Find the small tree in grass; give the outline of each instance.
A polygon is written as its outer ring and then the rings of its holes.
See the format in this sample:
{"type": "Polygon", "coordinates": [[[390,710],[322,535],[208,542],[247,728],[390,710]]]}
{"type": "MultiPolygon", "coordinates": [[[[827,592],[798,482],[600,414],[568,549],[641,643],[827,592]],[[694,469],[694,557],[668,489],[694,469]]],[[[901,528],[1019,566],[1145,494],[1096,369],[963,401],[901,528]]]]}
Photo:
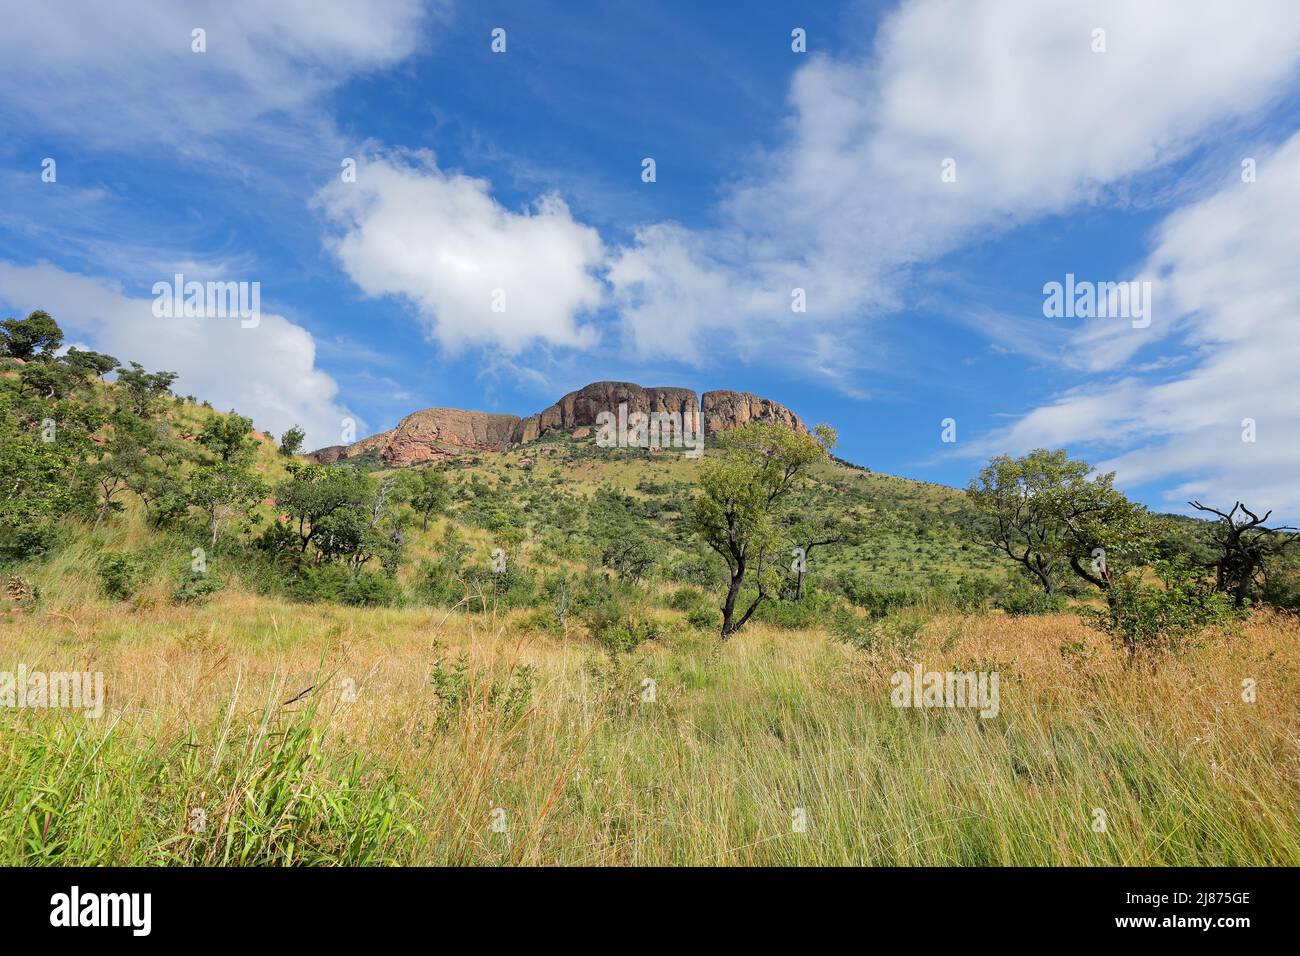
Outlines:
{"type": "Polygon", "coordinates": [[[783,541],[779,525],[789,493],[804,480],[811,466],[826,459],[837,438],[829,426],[818,426],[815,435],[801,434],[779,425],[753,423],[719,435],[715,453],[700,465],[700,494],[694,499],[687,515],[692,528],[727,564],[729,583],[724,603],[721,635],[724,640],[745,625],[769,593],[772,585],[772,563],[783,541]],[[758,595],[737,618],[737,601],[747,577],[755,583],[758,595]]]}
{"type": "Polygon", "coordinates": [[[280,454],[290,458],[301,451],[305,438],[305,432],[301,427],[294,425],[288,429],[282,434],[279,448],[280,454]]]}

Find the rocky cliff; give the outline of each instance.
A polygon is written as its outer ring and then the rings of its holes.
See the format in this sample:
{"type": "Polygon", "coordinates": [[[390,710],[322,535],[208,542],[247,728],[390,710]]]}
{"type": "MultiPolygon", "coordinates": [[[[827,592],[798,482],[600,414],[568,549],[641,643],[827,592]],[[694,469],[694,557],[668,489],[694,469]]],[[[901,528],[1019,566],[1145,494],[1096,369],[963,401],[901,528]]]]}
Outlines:
{"type": "Polygon", "coordinates": [[[620,404],[626,403],[628,412],[679,414],[683,420],[698,423],[698,404],[696,394],[689,389],[672,387],[643,388],[635,383],[604,381],[590,384],[581,389],[568,393],[552,406],[519,422],[514,431],[513,440],[516,444],[530,442],[552,431],[567,431],[578,427],[596,425],[599,413],[606,410],[617,415],[620,404]]]}
{"type": "Polygon", "coordinates": [[[599,413],[606,411],[617,414],[620,404],[626,404],[628,412],[679,414],[683,420],[703,424],[705,437],[755,421],[783,425],[801,433],[808,430],[798,416],[780,404],[750,393],[722,390],[705,392],[699,400],[691,389],[672,387],[645,388],[634,383],[601,380],[569,393],[541,412],[522,419],[517,416],[447,408],[427,409],[410,414],[394,428],[346,446],[329,446],[307,454],[308,458],[324,464],[356,457],[373,450],[393,466],[402,467],[449,456],[504,450],[533,441],[549,433],[596,426],[599,413]]]}
{"type": "Polygon", "coordinates": [[[750,393],[722,390],[704,392],[701,401],[705,437],[754,422],[783,425],[799,433],[809,432],[798,416],[780,404],[750,393]]]}
{"type": "Polygon", "coordinates": [[[374,435],[347,446],[329,446],[307,456],[323,464],[356,457],[373,449],[394,466],[403,467],[447,456],[506,450],[514,444],[511,437],[520,420],[517,416],[447,408],[433,408],[415,412],[403,418],[394,429],[374,435]]]}

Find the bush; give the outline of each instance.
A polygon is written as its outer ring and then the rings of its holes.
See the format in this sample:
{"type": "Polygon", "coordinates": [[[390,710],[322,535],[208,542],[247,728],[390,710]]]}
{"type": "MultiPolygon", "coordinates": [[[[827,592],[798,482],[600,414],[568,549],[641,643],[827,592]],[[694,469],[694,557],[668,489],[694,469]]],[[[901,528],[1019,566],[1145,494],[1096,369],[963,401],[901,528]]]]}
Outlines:
{"type": "Polygon", "coordinates": [[[1300,574],[1293,573],[1271,574],[1259,589],[1259,602],[1287,611],[1300,611],[1300,574]]]}
{"type": "Polygon", "coordinates": [[[519,629],[526,631],[543,631],[549,633],[559,633],[563,631],[563,625],[556,607],[549,605],[543,605],[529,610],[518,619],[516,624],[519,629]]]}
{"type": "Polygon", "coordinates": [[[1156,563],[1156,572],[1163,586],[1158,587],[1144,584],[1136,573],[1113,575],[1107,610],[1084,608],[1079,612],[1089,624],[1123,645],[1132,659],[1139,650],[1158,651],[1176,651],[1208,629],[1228,623],[1237,616],[1230,596],[1217,591],[1195,570],[1182,563],[1161,561],[1156,563]]]}
{"type": "Polygon", "coordinates": [[[192,574],[174,588],[170,599],[176,603],[195,603],[203,600],[222,589],[225,585],[218,579],[205,575],[192,574]]]}
{"type": "Polygon", "coordinates": [[[638,609],[633,609],[620,600],[610,600],[584,611],[583,618],[594,640],[608,651],[615,653],[631,651],[645,642],[659,636],[658,625],[638,609]]]}
{"type": "Polygon", "coordinates": [[[905,614],[892,613],[879,617],[861,617],[843,608],[832,620],[831,629],[832,636],[863,652],[887,654],[897,657],[910,657],[917,649],[927,619],[916,613],[905,614]]]}
{"type": "Polygon", "coordinates": [[[766,600],[756,611],[754,617],[775,627],[791,630],[806,629],[829,624],[836,606],[833,597],[825,592],[813,589],[807,589],[802,600],[766,600]]]}
{"type": "Polygon", "coordinates": [[[536,682],[536,671],[530,664],[511,669],[503,679],[491,678],[476,668],[472,668],[468,654],[463,652],[448,666],[440,661],[435,664],[430,678],[436,703],[435,728],[445,730],[449,727],[473,706],[479,706],[499,717],[503,725],[507,726],[520,720],[527,712],[532,699],[536,682]]]}
{"type": "Polygon", "coordinates": [[[7,522],[0,525],[0,563],[16,563],[43,557],[58,549],[63,542],[65,536],[56,525],[49,523],[26,523],[12,524],[7,522]]]}
{"type": "Polygon", "coordinates": [[[98,561],[97,572],[101,589],[107,597],[117,600],[128,600],[134,596],[143,578],[143,569],[138,558],[128,553],[113,553],[103,555],[98,561]]]}
{"type": "Polygon", "coordinates": [[[700,606],[689,611],[686,616],[687,623],[694,628],[707,631],[720,631],[722,622],[722,616],[719,610],[706,606],[700,606]]]}
{"type": "Polygon", "coordinates": [[[692,587],[684,587],[674,592],[669,598],[668,605],[671,609],[681,611],[691,611],[703,606],[706,602],[706,596],[703,592],[692,587]]]}
{"type": "Polygon", "coordinates": [[[306,565],[300,568],[290,584],[289,593],[294,600],[305,603],[344,603],[347,590],[350,583],[350,577],[346,568],[339,564],[327,563],[320,565],[306,565]]]}
{"type": "Polygon", "coordinates": [[[918,603],[920,596],[918,592],[902,589],[877,587],[858,575],[846,572],[841,574],[836,583],[843,594],[852,604],[867,611],[871,616],[883,616],[891,611],[918,603]]]}
{"type": "Polygon", "coordinates": [[[375,572],[361,572],[347,586],[344,591],[343,602],[350,605],[367,607],[398,606],[404,602],[404,594],[399,582],[383,573],[375,572]]]}
{"type": "Polygon", "coordinates": [[[1021,586],[1012,586],[1003,590],[994,602],[994,606],[1013,616],[1056,613],[1065,609],[1065,598],[1057,593],[1049,595],[1039,589],[1021,586]]]}

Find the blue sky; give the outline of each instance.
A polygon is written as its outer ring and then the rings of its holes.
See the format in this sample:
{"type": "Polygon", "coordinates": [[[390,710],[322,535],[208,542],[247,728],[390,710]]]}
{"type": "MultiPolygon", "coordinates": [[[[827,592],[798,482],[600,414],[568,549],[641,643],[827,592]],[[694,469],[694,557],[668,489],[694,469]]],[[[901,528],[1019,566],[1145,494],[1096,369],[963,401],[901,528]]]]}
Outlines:
{"type": "Polygon", "coordinates": [[[1252,3],[1248,18],[1228,3],[816,3],[483,3],[203,2],[181,5],[49,2],[39,14],[0,0],[9,29],[1,39],[0,302],[7,314],[47,307],[78,343],[182,373],[177,389],[243,412],[274,433],[301,422],[313,446],[339,442],[343,419],[354,418],[359,438],[420,407],[448,406],[528,414],[593,379],[756,391],[839,429],[843,456],[882,471],[961,486],[990,454],[1050,444],[1117,471],[1123,488],[1155,507],[1177,511],[1189,495],[1300,516],[1300,401],[1296,249],[1300,247],[1299,12],[1291,3],[1252,3]],[[150,289],[178,272],[195,281],[259,281],[264,315],[255,329],[224,318],[155,318],[150,289]],[[1045,318],[1043,285],[1071,274],[1096,282],[1151,281],[1150,326],[1119,318],[1045,318]],[[506,312],[491,312],[489,291],[506,290],[506,312]],[[807,313],[790,311],[793,288],[805,289],[807,313]],[[941,442],[943,419],[956,419],[957,442],[941,442]],[[791,50],[793,28],[807,31],[807,53],[791,50]],[[655,158],[656,182],[642,182],[642,158],[655,158]],[[489,48],[496,27],[506,29],[506,52],[489,48]],[[357,160],[356,182],[341,179],[344,158],[357,160]],[[192,29],[205,29],[206,52],[192,51],[192,29]],[[56,181],[42,181],[43,159],[56,160],[56,181]]]}

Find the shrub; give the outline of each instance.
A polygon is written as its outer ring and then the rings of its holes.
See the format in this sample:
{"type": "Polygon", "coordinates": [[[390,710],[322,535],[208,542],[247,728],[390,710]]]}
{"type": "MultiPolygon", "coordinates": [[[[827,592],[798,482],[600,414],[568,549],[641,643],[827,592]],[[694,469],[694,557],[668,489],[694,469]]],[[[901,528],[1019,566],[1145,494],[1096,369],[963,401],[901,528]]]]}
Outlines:
{"type": "Polygon", "coordinates": [[[1217,591],[1195,570],[1180,561],[1158,561],[1155,568],[1163,586],[1144,584],[1137,573],[1113,575],[1107,610],[1084,608],[1079,612],[1089,624],[1123,645],[1132,659],[1139,650],[1158,651],[1176,651],[1208,629],[1228,623],[1237,616],[1231,596],[1217,591]]]}
{"type": "Polygon", "coordinates": [[[668,601],[668,606],[672,609],[680,611],[690,611],[703,606],[706,602],[706,595],[701,591],[692,587],[685,587],[673,592],[668,601]]]}
{"type": "Polygon", "coordinates": [[[219,579],[206,575],[192,574],[174,588],[170,599],[176,603],[192,603],[199,602],[222,589],[225,585],[219,579]]]}
{"type": "Polygon", "coordinates": [[[404,594],[400,584],[393,578],[378,572],[360,572],[344,589],[343,602],[350,605],[367,607],[396,606],[404,602],[404,594]]]}
{"type": "Polygon", "coordinates": [[[917,603],[920,599],[918,592],[897,588],[883,588],[870,584],[861,576],[846,572],[841,574],[837,582],[838,587],[849,601],[856,606],[865,610],[872,616],[881,616],[891,611],[917,603]]]}
{"type": "Polygon", "coordinates": [[[110,553],[102,556],[97,563],[97,572],[101,589],[107,597],[117,600],[128,600],[136,594],[143,577],[143,571],[140,560],[129,553],[110,553]]]}
{"type": "Polygon", "coordinates": [[[521,630],[528,631],[542,631],[550,633],[559,633],[563,631],[563,622],[557,608],[551,605],[543,605],[538,607],[530,609],[519,618],[516,623],[521,630]]]}
{"type": "Polygon", "coordinates": [[[898,657],[908,657],[914,654],[918,646],[926,621],[924,617],[916,613],[906,614],[892,613],[879,617],[861,617],[843,608],[833,619],[831,625],[832,636],[863,652],[887,654],[898,657]]]}
{"type": "Polygon", "coordinates": [[[689,611],[686,616],[687,623],[697,629],[708,631],[720,631],[722,618],[718,610],[708,606],[700,606],[689,611]]]}
{"type": "Polygon", "coordinates": [[[511,670],[504,679],[488,679],[481,671],[471,668],[469,656],[463,651],[449,666],[440,661],[434,665],[430,680],[437,703],[434,725],[438,730],[444,730],[476,704],[499,717],[504,724],[511,724],[522,718],[531,702],[536,680],[536,670],[529,664],[511,670]]]}
{"type": "Polygon", "coordinates": [[[825,592],[814,589],[807,589],[802,600],[795,601],[783,600],[768,600],[761,604],[755,614],[755,618],[776,627],[791,630],[806,629],[828,624],[836,607],[833,597],[825,592]]]}
{"type": "Polygon", "coordinates": [[[306,603],[343,603],[349,583],[349,575],[346,568],[337,564],[328,563],[320,565],[306,565],[300,568],[290,584],[289,593],[294,600],[306,603]]]}
{"type": "Polygon", "coordinates": [[[55,524],[42,522],[17,524],[5,522],[0,524],[0,563],[11,562],[21,562],[44,557],[59,548],[64,542],[65,535],[55,524]]]}
{"type": "Polygon", "coordinates": [[[1011,586],[1004,589],[994,602],[994,606],[1011,615],[1049,614],[1062,611],[1065,606],[1065,599],[1059,594],[1048,595],[1040,589],[1022,586],[1011,586]]]}
{"type": "Polygon", "coordinates": [[[617,653],[631,651],[645,642],[659,636],[658,625],[640,610],[632,608],[620,600],[610,600],[584,611],[583,618],[594,640],[610,652],[617,653]]]}

